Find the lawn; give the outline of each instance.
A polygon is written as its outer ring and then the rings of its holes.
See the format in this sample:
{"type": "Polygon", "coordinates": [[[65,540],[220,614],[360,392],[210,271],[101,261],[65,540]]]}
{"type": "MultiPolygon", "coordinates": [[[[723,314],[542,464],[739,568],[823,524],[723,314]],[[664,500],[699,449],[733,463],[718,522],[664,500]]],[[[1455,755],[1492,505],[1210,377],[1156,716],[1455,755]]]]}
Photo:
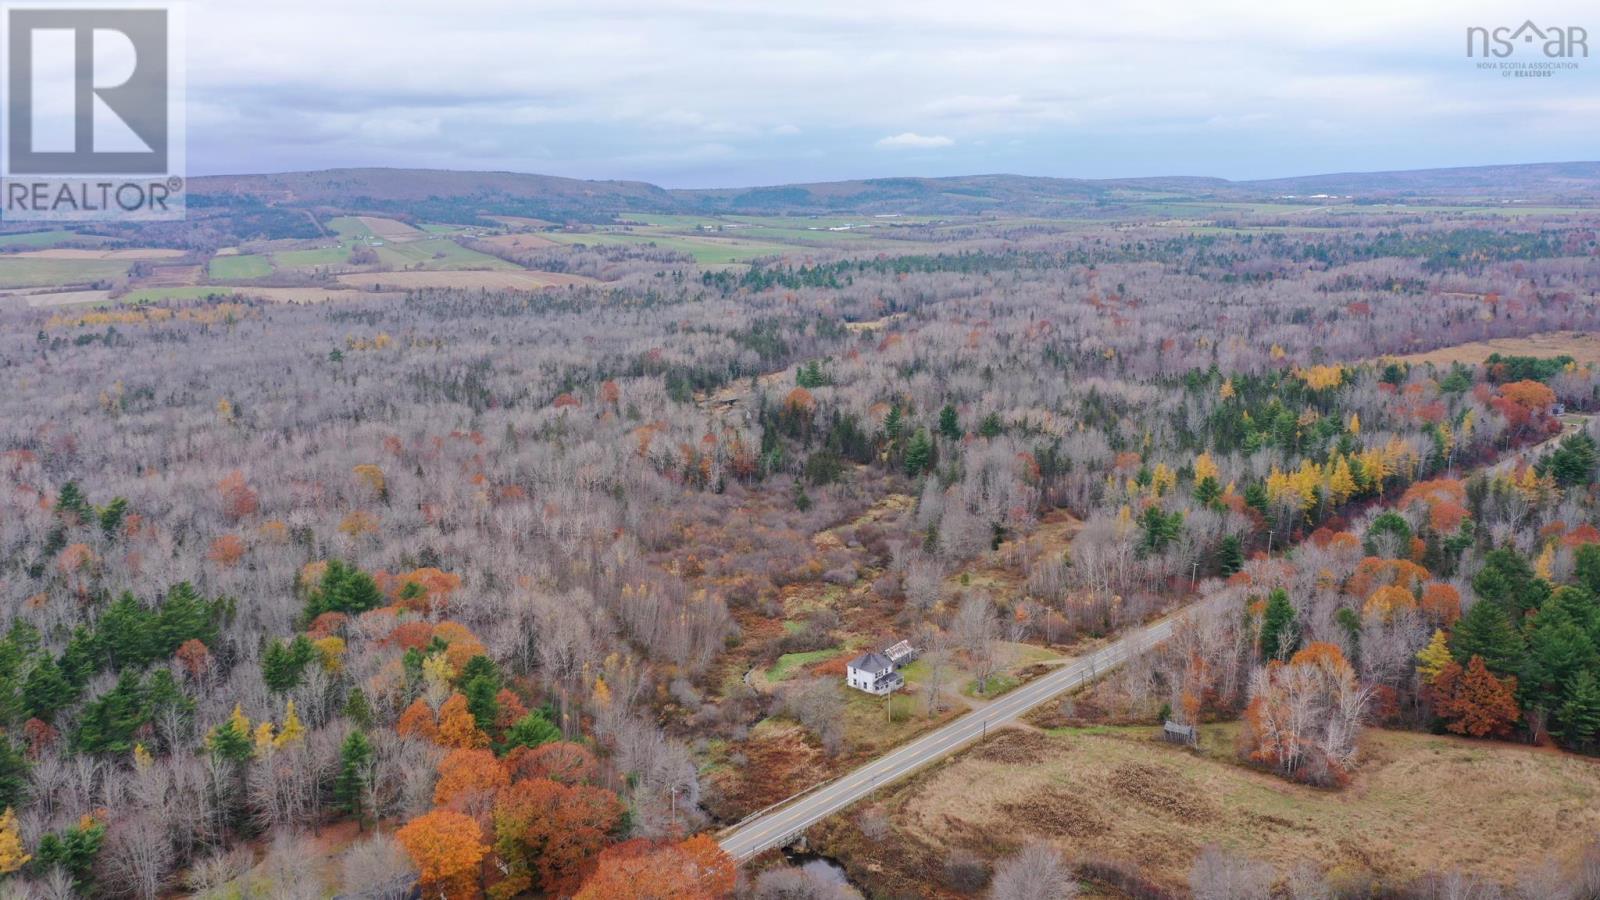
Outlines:
{"type": "Polygon", "coordinates": [[[765,674],[769,682],[781,681],[793,676],[798,670],[828,660],[844,651],[839,646],[814,651],[784,654],[776,662],[765,674]]]}
{"type": "Polygon", "coordinates": [[[89,283],[120,278],[126,274],[130,265],[128,261],[0,257],[0,288],[42,287],[89,283]]]}
{"type": "Polygon", "coordinates": [[[883,799],[899,836],[888,846],[863,843],[848,814],[830,822],[821,851],[844,859],[852,874],[865,878],[872,894],[902,894],[926,883],[916,860],[942,857],[950,848],[964,847],[995,858],[1034,838],[1054,843],[1070,858],[1097,858],[1133,864],[1164,887],[1181,890],[1200,848],[1212,843],[1273,864],[1284,874],[1297,861],[1317,860],[1336,877],[1368,873],[1395,887],[1426,873],[1458,869],[1506,881],[1545,853],[1572,854],[1600,830],[1600,761],[1546,749],[1415,733],[1370,730],[1361,738],[1362,761],[1350,786],[1334,792],[1297,785],[1237,762],[1233,751],[1238,729],[1233,723],[1203,726],[1199,751],[1157,741],[1154,727],[1102,727],[1041,732],[1011,729],[898,787],[883,799]]]}
{"type": "Polygon", "coordinates": [[[1023,683],[1019,677],[1006,673],[998,673],[988,678],[985,692],[980,694],[978,680],[974,678],[967,681],[960,691],[964,696],[975,699],[992,699],[1006,693],[1023,683]]]}
{"type": "Polygon", "coordinates": [[[213,280],[248,280],[266,277],[271,274],[273,268],[270,260],[264,256],[252,254],[239,255],[217,256],[210,261],[207,274],[213,280]]]}

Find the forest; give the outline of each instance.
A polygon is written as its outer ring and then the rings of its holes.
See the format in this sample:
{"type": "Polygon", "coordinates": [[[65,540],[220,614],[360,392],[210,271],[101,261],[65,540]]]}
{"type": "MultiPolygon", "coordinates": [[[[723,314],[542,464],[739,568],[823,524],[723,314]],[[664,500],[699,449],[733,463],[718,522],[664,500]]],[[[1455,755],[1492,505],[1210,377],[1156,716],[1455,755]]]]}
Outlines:
{"type": "MultiPolygon", "coordinates": [[[[1060,705],[1044,728],[1101,724],[1231,728],[1230,767],[1358,797],[1370,740],[1393,731],[1537,748],[1590,764],[1600,747],[1600,356],[1584,335],[1600,327],[1600,221],[1584,210],[1521,216],[1416,210],[1295,219],[1243,209],[1222,224],[980,217],[903,225],[870,250],[823,242],[746,263],[707,265],[667,244],[517,249],[517,263],[585,279],[536,290],[431,287],[323,303],[278,303],[239,293],[89,307],[0,307],[0,892],[9,896],[830,898],[868,896],[1588,897],[1600,892],[1600,821],[1539,849],[1547,880],[1456,867],[1367,873],[1275,869],[1246,848],[1193,847],[1179,882],[1127,858],[1089,857],[1059,836],[925,857],[921,880],[879,886],[841,851],[839,870],[770,852],[741,865],[719,847],[719,830],[968,711],[1135,626],[1188,609],[1172,639],[1060,705]],[[901,640],[919,649],[904,691],[882,702],[844,687],[845,660],[901,640]],[[1502,339],[1557,335],[1557,352],[1417,363],[1408,356],[1502,339]]],[[[855,841],[911,841],[873,808],[839,814],[855,841]]],[[[263,227],[297,233],[305,223],[263,206],[263,227]]]]}

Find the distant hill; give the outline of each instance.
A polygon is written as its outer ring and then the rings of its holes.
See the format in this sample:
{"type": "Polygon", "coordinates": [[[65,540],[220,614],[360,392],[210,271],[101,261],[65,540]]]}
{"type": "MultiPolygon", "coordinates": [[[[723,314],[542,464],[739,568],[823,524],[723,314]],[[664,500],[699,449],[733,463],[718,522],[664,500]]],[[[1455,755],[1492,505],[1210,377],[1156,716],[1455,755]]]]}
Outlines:
{"type": "Polygon", "coordinates": [[[410,213],[427,218],[432,206],[447,207],[437,212],[474,212],[484,215],[518,215],[557,220],[586,220],[624,210],[661,212],[677,210],[681,203],[665,190],[649,183],[625,181],[593,181],[523,173],[377,168],[356,168],[275,174],[196,177],[190,181],[191,202],[198,199],[202,205],[222,205],[241,200],[276,206],[382,212],[410,213]]]}
{"type": "Polygon", "coordinates": [[[443,221],[463,221],[486,215],[522,215],[558,221],[603,221],[620,212],[978,215],[1002,211],[1013,214],[1089,214],[1156,200],[1243,200],[1334,195],[1360,200],[1426,199],[1471,202],[1498,200],[1600,204],[1600,162],[1571,162],[1369,173],[1347,173],[1247,181],[1183,176],[1089,180],[998,174],[933,178],[901,177],[724,189],[667,189],[637,181],[593,181],[521,173],[367,168],[278,174],[200,177],[190,181],[191,203],[199,207],[257,206],[383,212],[443,221]]]}
{"type": "Polygon", "coordinates": [[[1422,197],[1524,200],[1567,200],[1590,203],[1600,200],[1600,162],[1567,162],[1363,173],[1344,173],[1241,182],[1235,185],[1246,190],[1268,193],[1305,195],[1317,193],[1371,197],[1422,197]]]}

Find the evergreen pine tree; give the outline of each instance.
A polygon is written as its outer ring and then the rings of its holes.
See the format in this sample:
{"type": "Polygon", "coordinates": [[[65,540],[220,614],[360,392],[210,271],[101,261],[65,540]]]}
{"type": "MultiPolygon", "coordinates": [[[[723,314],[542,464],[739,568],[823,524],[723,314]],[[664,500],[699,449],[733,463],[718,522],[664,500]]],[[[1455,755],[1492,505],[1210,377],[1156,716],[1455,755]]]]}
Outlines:
{"type": "Polygon", "coordinates": [[[907,475],[911,477],[915,477],[929,470],[933,464],[933,445],[930,437],[925,429],[919,428],[911,437],[906,448],[904,468],[907,475]]]}
{"type": "Polygon", "coordinates": [[[1240,538],[1236,535],[1227,535],[1220,541],[1216,563],[1218,572],[1223,575],[1231,575],[1241,570],[1244,563],[1244,558],[1240,538]]]}
{"type": "Polygon", "coordinates": [[[520,746],[533,747],[560,740],[562,736],[560,730],[540,710],[535,710],[516,722],[507,732],[505,740],[508,749],[520,746]]]}
{"type": "Polygon", "coordinates": [[[1600,738],[1600,683],[1594,669],[1585,669],[1575,674],[1566,685],[1565,700],[1557,710],[1555,723],[1551,730],[1568,746],[1583,749],[1592,749],[1600,738]]]}
{"type": "Polygon", "coordinates": [[[365,808],[365,791],[371,780],[373,753],[370,743],[362,731],[351,732],[342,745],[340,769],[335,781],[334,790],[335,803],[347,813],[361,819],[370,811],[365,808]]]}
{"type": "Polygon", "coordinates": [[[1454,627],[1450,645],[1452,653],[1458,662],[1464,665],[1474,656],[1480,656],[1490,670],[1499,674],[1511,674],[1517,672],[1521,665],[1524,647],[1522,638],[1498,603],[1486,599],[1474,604],[1454,627]]]}
{"type": "Polygon", "coordinates": [[[1271,592],[1263,615],[1259,646],[1262,657],[1266,659],[1287,659],[1298,647],[1299,639],[1294,610],[1286,591],[1280,588],[1271,592]]]}
{"type": "Polygon", "coordinates": [[[964,436],[959,423],[957,409],[952,404],[947,404],[940,410],[938,425],[938,430],[941,435],[951,441],[958,441],[964,436]]]}

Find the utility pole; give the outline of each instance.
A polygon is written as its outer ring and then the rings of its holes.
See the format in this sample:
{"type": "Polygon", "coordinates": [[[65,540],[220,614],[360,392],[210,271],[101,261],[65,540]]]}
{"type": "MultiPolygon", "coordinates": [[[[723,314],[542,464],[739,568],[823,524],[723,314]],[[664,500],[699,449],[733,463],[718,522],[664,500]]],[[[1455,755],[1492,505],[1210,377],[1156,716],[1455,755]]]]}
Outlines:
{"type": "Polygon", "coordinates": [[[1191,586],[1191,592],[1195,590],[1197,579],[1198,560],[1194,560],[1192,563],[1191,586]]]}
{"type": "Polygon", "coordinates": [[[1267,554],[1269,559],[1271,558],[1273,538],[1275,532],[1269,529],[1269,542],[1267,550],[1267,554]]]}

